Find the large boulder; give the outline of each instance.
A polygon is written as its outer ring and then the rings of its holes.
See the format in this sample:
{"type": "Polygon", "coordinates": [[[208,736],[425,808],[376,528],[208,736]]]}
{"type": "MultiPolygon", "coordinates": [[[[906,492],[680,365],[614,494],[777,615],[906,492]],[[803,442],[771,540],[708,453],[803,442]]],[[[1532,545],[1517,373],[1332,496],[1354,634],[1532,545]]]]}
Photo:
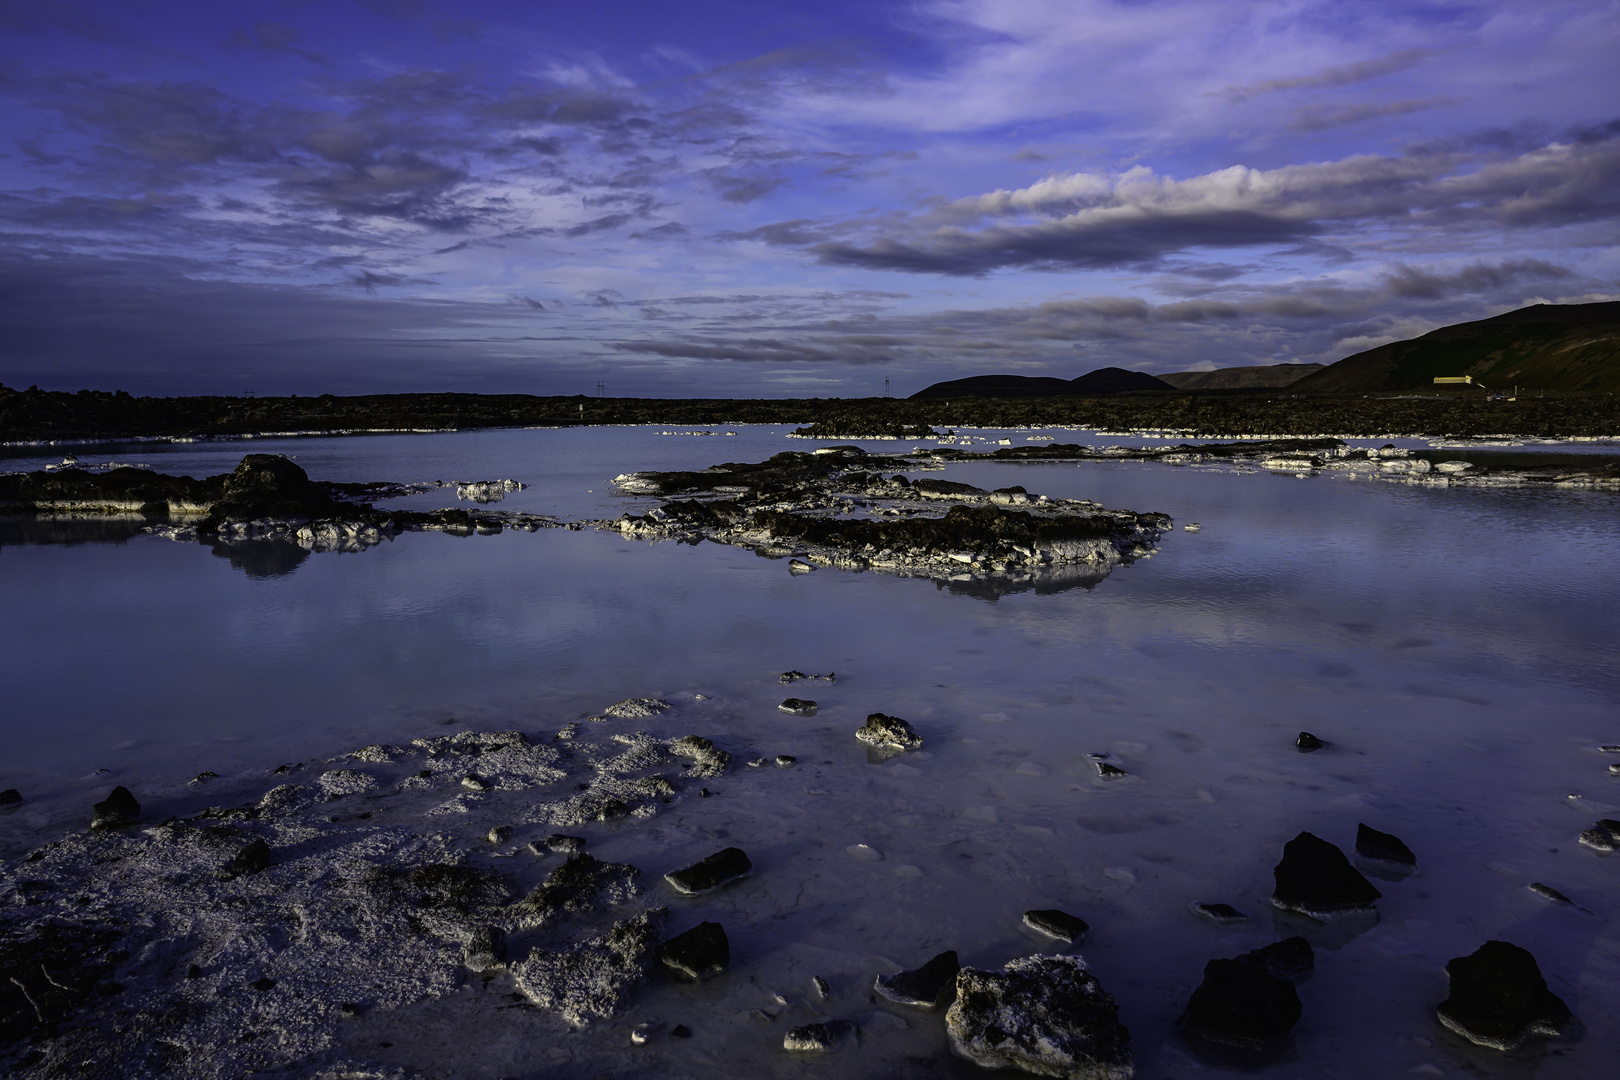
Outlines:
{"type": "Polygon", "coordinates": [[[1214,959],[1206,965],[1203,981],[1193,994],[1179,1022],[1189,1037],[1244,1051],[1263,1053],[1283,1043],[1301,1016],[1301,1004],[1293,983],[1263,969],[1263,965],[1246,963],[1241,959],[1214,959]]]}
{"type": "Polygon", "coordinates": [[[1037,1075],[1075,1080],[1130,1080],[1134,1075],[1128,1029],[1119,1022],[1117,1006],[1080,957],[1064,955],[1037,955],[1012,961],[999,972],[964,967],[956,977],[956,999],[945,1016],[952,1052],[988,1069],[1015,1068],[1037,1075]]]}
{"type": "Polygon", "coordinates": [[[919,968],[878,976],[874,984],[875,991],[887,1000],[900,1004],[924,1008],[933,1008],[959,972],[960,966],[957,954],[954,950],[949,950],[934,957],[919,968]]]}
{"type": "Polygon", "coordinates": [[[1302,832],[1285,845],[1283,859],[1274,869],[1275,886],[1272,901],[1276,907],[1320,919],[1342,914],[1373,912],[1375,903],[1382,895],[1349,861],[1338,847],[1308,832],[1302,832]]]}
{"type": "Polygon", "coordinates": [[[1450,995],[1436,1008],[1441,1024],[1478,1044],[1507,1052],[1536,1037],[1557,1037],[1569,1034],[1577,1023],[1565,1003],[1549,989],[1531,952],[1505,941],[1490,940],[1469,956],[1453,959],[1445,965],[1450,981],[1450,995]]]}
{"type": "Polygon", "coordinates": [[[219,521],[242,521],[266,518],[314,519],[352,513],[355,508],[334,502],[326,488],[311,481],[303,468],[283,456],[270,454],[248,454],[224,481],[221,498],[210,507],[210,518],[219,521]]]}
{"type": "Polygon", "coordinates": [[[902,751],[919,749],[923,744],[923,740],[912,728],[908,722],[900,718],[881,713],[868,714],[866,723],[855,733],[858,740],[879,750],[888,751],[902,751]]]}

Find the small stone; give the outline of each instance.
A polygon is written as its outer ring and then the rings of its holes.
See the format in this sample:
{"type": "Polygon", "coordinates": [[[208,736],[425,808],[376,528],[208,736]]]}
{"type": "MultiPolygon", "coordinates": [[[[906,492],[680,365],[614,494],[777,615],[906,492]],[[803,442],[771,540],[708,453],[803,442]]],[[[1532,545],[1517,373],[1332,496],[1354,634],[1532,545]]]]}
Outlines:
{"type": "Polygon", "coordinates": [[[783,769],[791,769],[796,763],[796,756],[785,755],[778,755],[775,759],[776,767],[783,769]]]}
{"type": "Polygon", "coordinates": [[[831,987],[827,980],[820,976],[812,976],[811,982],[812,989],[819,999],[825,1000],[831,997],[832,993],[831,987]]]}
{"type": "Polygon", "coordinates": [[[249,984],[250,988],[256,991],[265,992],[274,988],[277,984],[274,978],[264,977],[249,984]]]}
{"type": "Polygon", "coordinates": [[[1251,917],[1246,913],[1230,905],[1223,903],[1194,903],[1191,907],[1192,911],[1199,916],[1218,925],[1226,925],[1248,921],[1251,917]]]}
{"type": "Polygon", "coordinates": [[[1560,891],[1553,887],[1540,882],[1534,882],[1527,886],[1529,891],[1543,898],[1558,904],[1572,907],[1576,906],[1572,900],[1560,891]]]}
{"type": "Polygon", "coordinates": [[[227,878],[256,875],[270,867],[271,851],[266,841],[261,838],[249,842],[236,853],[221,876],[227,878]]]}
{"type": "Polygon", "coordinates": [[[880,713],[868,714],[866,722],[856,733],[856,739],[879,749],[914,750],[923,746],[923,741],[906,720],[880,713]]]}
{"type": "Polygon", "coordinates": [[[1124,770],[1106,761],[1101,759],[1101,755],[1090,755],[1100,779],[1107,781],[1117,780],[1131,775],[1124,770]]]}
{"type": "Polygon", "coordinates": [[[8,806],[18,804],[23,800],[19,790],[14,788],[0,791],[0,806],[8,806]]]}
{"type": "Polygon", "coordinates": [[[692,1037],[693,1033],[689,1027],[683,1024],[677,1024],[671,1031],[671,1036],[675,1038],[684,1039],[692,1037]]]}
{"type": "Polygon", "coordinates": [[[957,952],[951,950],[939,954],[917,969],[878,976],[873,987],[879,995],[898,1004],[928,1008],[934,1008],[939,998],[953,982],[960,968],[957,952]]]}
{"type": "Polygon", "coordinates": [[[140,814],[140,805],[126,787],[118,786],[113,789],[106,800],[94,804],[91,829],[111,828],[131,824],[139,820],[140,814]]]}
{"type": "Polygon", "coordinates": [[[665,874],[665,878],[681,895],[694,896],[714,891],[733,881],[749,875],[752,871],[752,865],[747,855],[739,848],[729,847],[685,868],[665,874]]]}
{"type": "Polygon", "coordinates": [[[1599,752],[1610,753],[1615,753],[1620,754],[1620,744],[1607,744],[1599,746],[1599,752]]]}
{"type": "Polygon", "coordinates": [[[200,966],[196,964],[190,964],[187,968],[185,975],[186,980],[196,980],[202,976],[202,970],[200,966]]]}
{"type": "Polygon", "coordinates": [[[1603,854],[1610,854],[1620,847],[1620,820],[1610,819],[1600,819],[1589,829],[1582,832],[1579,837],[1579,843],[1603,854]]]}
{"type": "Polygon", "coordinates": [[[782,701],[778,707],[780,711],[797,716],[806,717],[816,716],[817,710],[817,702],[810,700],[790,697],[782,701]]]}
{"type": "Polygon", "coordinates": [[[586,838],[562,834],[553,834],[532,842],[528,846],[531,851],[536,854],[554,853],[561,854],[572,854],[583,851],[586,846],[586,838]]]}
{"type": "Polygon", "coordinates": [[[489,790],[490,785],[481,778],[473,774],[465,774],[461,781],[461,786],[469,791],[482,792],[489,790]]]}
{"type": "Polygon", "coordinates": [[[199,785],[205,783],[209,780],[218,778],[218,774],[212,771],[206,770],[196,775],[192,780],[188,781],[188,785],[199,785]]]}
{"type": "Polygon", "coordinates": [[[1178,1022],[1190,1037],[1250,1052],[1265,1052],[1283,1043],[1301,1016],[1301,1003],[1293,984],[1262,969],[1236,960],[1214,959],[1206,965],[1203,982],[1194,992],[1178,1022]]]}
{"type": "Polygon", "coordinates": [[[1361,858],[1408,868],[1416,868],[1416,855],[1397,837],[1371,828],[1364,824],[1358,824],[1356,851],[1361,858]]]}
{"type": "Polygon", "coordinates": [[[1305,937],[1294,936],[1235,957],[1236,962],[1258,969],[1278,978],[1296,980],[1314,969],[1314,951],[1305,937]]]}
{"type": "Polygon", "coordinates": [[[1382,895],[1365,877],[1352,867],[1340,848],[1308,832],[1302,832],[1285,845],[1283,859],[1274,869],[1275,887],[1271,902],[1278,908],[1296,911],[1318,920],[1340,914],[1372,911],[1374,904],[1382,895]]]}
{"type": "Polygon", "coordinates": [[[636,1045],[644,1045],[649,1041],[661,1026],[661,1022],[654,1020],[640,1023],[634,1026],[630,1034],[631,1042],[636,1045]]]}
{"type": "Polygon", "coordinates": [[[1616,763],[1614,764],[1610,764],[1607,768],[1608,774],[1616,776],[1620,776],[1620,763],[1616,763]]]}
{"type": "Polygon", "coordinates": [[[1058,909],[1027,910],[1023,916],[1023,924],[1045,935],[1068,944],[1081,944],[1090,927],[1083,919],[1058,909]]]}
{"type": "Polygon", "coordinates": [[[1328,744],[1311,733],[1304,731],[1300,731],[1296,739],[1295,746],[1300,753],[1309,753],[1322,749],[1328,744]]]}
{"type": "Polygon", "coordinates": [[[793,1053],[827,1053],[839,1049],[857,1030],[856,1022],[843,1019],[836,1019],[828,1021],[795,1027],[788,1030],[784,1037],[783,1046],[785,1051],[793,1053]]]}
{"type": "Polygon", "coordinates": [[[503,967],[507,959],[507,947],[505,933],[498,927],[487,925],[475,928],[463,951],[463,965],[473,972],[483,974],[503,967]]]}
{"type": "Polygon", "coordinates": [[[789,559],[789,569],[791,573],[797,574],[801,574],[813,572],[816,568],[813,564],[797,558],[789,559]]]}
{"type": "Polygon", "coordinates": [[[1494,940],[1488,941],[1470,956],[1452,959],[1445,967],[1450,980],[1450,994],[1437,1008],[1438,1018],[1447,1028],[1479,1044],[1503,1051],[1513,1050],[1534,1037],[1559,1037],[1571,1031],[1576,1022],[1564,1002],[1550,991],[1531,952],[1510,943],[1494,940]]]}
{"type": "Polygon", "coordinates": [[[790,670],[780,674],[779,681],[784,684],[790,684],[797,681],[809,678],[805,673],[795,670],[790,670]]]}
{"type": "Polygon", "coordinates": [[[349,1002],[345,1002],[340,1004],[339,1013],[341,1018],[348,1019],[357,1018],[360,1014],[360,1007],[355,1003],[349,1002]]]}
{"type": "Polygon", "coordinates": [[[770,765],[770,759],[763,757],[753,759],[749,760],[748,765],[753,768],[762,768],[770,765]]]}
{"type": "Polygon", "coordinates": [[[665,942],[659,949],[659,957],[667,972],[681,981],[702,981],[725,972],[728,968],[730,959],[729,942],[722,925],[715,922],[705,922],[665,942]]]}
{"type": "Polygon", "coordinates": [[[952,1052],[988,1069],[1015,1068],[1045,1076],[1093,1080],[1127,1080],[1134,1075],[1127,1029],[1118,1021],[1118,1007],[1079,957],[1039,955],[1013,960],[998,972],[963,968],[956,978],[956,999],[945,1016],[952,1052]]]}
{"type": "Polygon", "coordinates": [[[417,779],[429,779],[434,775],[430,769],[421,769],[416,774],[417,779]]]}
{"type": "Polygon", "coordinates": [[[514,834],[513,826],[503,825],[497,825],[490,829],[487,835],[489,843],[499,845],[509,842],[514,834]]]}

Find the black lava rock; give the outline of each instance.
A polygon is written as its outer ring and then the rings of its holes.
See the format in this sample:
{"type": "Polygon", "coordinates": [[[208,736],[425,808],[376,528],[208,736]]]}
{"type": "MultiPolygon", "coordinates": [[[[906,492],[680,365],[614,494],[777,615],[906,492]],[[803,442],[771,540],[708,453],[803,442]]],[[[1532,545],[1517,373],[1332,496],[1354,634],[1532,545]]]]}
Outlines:
{"type": "Polygon", "coordinates": [[[1513,1049],[1534,1037],[1559,1037],[1572,1031],[1576,1021],[1563,1001],[1550,991],[1531,952],[1510,943],[1492,939],[1469,956],[1453,959],[1445,966],[1450,979],[1450,994],[1437,1008],[1438,1018],[1446,1027],[1476,1043],[1504,1051],[1513,1049]]]}
{"type": "Polygon", "coordinates": [[[1226,925],[1248,921],[1251,917],[1246,913],[1230,905],[1223,903],[1194,903],[1191,910],[1200,917],[1219,925],[1226,925]]]}
{"type": "Polygon", "coordinates": [[[908,722],[900,718],[881,713],[868,714],[866,722],[855,734],[857,739],[880,750],[915,750],[923,746],[923,740],[914,730],[908,722]]]}
{"type": "Polygon", "coordinates": [[[507,945],[504,931],[495,926],[486,925],[475,928],[463,951],[463,965],[477,973],[489,972],[503,966],[507,959],[507,945]]]}
{"type": "Polygon", "coordinates": [[[1296,739],[1295,745],[1299,752],[1304,753],[1314,752],[1325,747],[1327,743],[1309,732],[1300,731],[1296,739]]]}
{"type": "Polygon", "coordinates": [[[668,974],[682,981],[701,981],[720,974],[727,970],[730,961],[729,942],[722,925],[714,922],[705,922],[665,942],[659,949],[659,957],[668,974]]]}
{"type": "Polygon", "coordinates": [[[140,814],[140,805],[126,787],[120,786],[114,788],[105,801],[94,804],[93,808],[92,829],[100,829],[116,827],[131,824],[139,820],[140,814]]]}
{"type": "Polygon", "coordinates": [[[1302,1007],[1293,983],[1238,960],[1214,959],[1206,965],[1203,982],[1194,992],[1179,1022],[1189,1037],[1250,1052],[1266,1052],[1285,1040],[1300,1017],[1302,1007]]]}
{"type": "Polygon", "coordinates": [[[564,854],[572,854],[583,851],[586,846],[586,840],[582,837],[559,834],[553,834],[530,843],[529,848],[534,854],[541,854],[546,852],[564,854]]]}
{"type": "Polygon", "coordinates": [[[780,703],[779,710],[793,715],[805,717],[815,716],[817,712],[817,702],[810,700],[789,697],[780,703]]]}
{"type": "Polygon", "coordinates": [[[1314,951],[1306,938],[1294,936],[1235,957],[1236,962],[1277,977],[1296,981],[1314,970],[1314,951]]]}
{"type": "Polygon", "coordinates": [[[784,1036],[784,1050],[795,1053],[825,1053],[835,1050],[856,1031],[857,1025],[851,1020],[835,1019],[792,1028],[784,1036]]]}
{"type": "Polygon", "coordinates": [[[665,879],[681,894],[691,896],[700,895],[717,889],[752,872],[752,865],[746,854],[739,848],[731,847],[714,854],[692,865],[665,875],[665,879]]]}
{"type": "Polygon", "coordinates": [[[239,850],[233,857],[222,876],[229,878],[255,875],[267,869],[270,865],[271,853],[269,846],[263,839],[255,839],[239,850]]]}
{"type": "Polygon", "coordinates": [[[677,1024],[672,1028],[670,1033],[672,1037],[677,1038],[684,1039],[692,1037],[693,1032],[689,1027],[683,1024],[677,1024]]]}
{"type": "Polygon", "coordinates": [[[6,806],[19,804],[22,800],[20,792],[16,789],[7,789],[0,792],[0,806],[6,806]]]}
{"type": "Polygon", "coordinates": [[[1295,911],[1314,918],[1326,918],[1337,914],[1372,911],[1374,904],[1382,895],[1348,860],[1336,846],[1308,832],[1302,832],[1285,845],[1283,859],[1274,869],[1275,887],[1271,902],[1278,908],[1295,911]]]}
{"type": "Polygon", "coordinates": [[[1579,842],[1603,854],[1609,854],[1620,848],[1620,820],[1610,819],[1600,819],[1589,829],[1582,832],[1579,837],[1579,842]]]}
{"type": "Polygon", "coordinates": [[[950,950],[935,956],[920,968],[877,977],[874,987],[879,995],[898,1004],[932,1008],[947,988],[952,985],[960,968],[957,952],[950,950]]]}
{"type": "Polygon", "coordinates": [[[1356,853],[1363,858],[1408,868],[1416,868],[1416,855],[1397,837],[1371,828],[1363,823],[1357,826],[1356,853]]]}
{"type": "Polygon", "coordinates": [[[1080,944],[1089,930],[1089,925],[1078,917],[1057,909],[1027,910],[1023,916],[1023,924],[1049,937],[1071,944],[1080,944]]]}

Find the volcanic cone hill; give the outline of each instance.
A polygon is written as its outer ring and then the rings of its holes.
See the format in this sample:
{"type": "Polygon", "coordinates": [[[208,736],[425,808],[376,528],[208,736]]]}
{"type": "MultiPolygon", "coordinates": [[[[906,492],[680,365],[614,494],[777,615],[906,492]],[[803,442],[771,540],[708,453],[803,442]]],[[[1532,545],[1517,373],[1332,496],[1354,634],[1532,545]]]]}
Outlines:
{"type": "Polygon", "coordinates": [[[1601,393],[1620,392],[1620,301],[1574,305],[1534,305],[1482,320],[1444,327],[1414,339],[1386,344],[1344,359],[1288,387],[1291,393],[1312,394],[1374,393],[1432,388],[1435,377],[1470,376],[1492,391],[1551,391],[1601,393]]]}
{"type": "Polygon", "coordinates": [[[1176,388],[1149,374],[1112,367],[1103,367],[1071,380],[1048,377],[1034,377],[998,374],[972,377],[935,383],[910,396],[909,401],[969,396],[998,398],[1046,396],[1095,396],[1144,391],[1173,392],[1176,388]]]}

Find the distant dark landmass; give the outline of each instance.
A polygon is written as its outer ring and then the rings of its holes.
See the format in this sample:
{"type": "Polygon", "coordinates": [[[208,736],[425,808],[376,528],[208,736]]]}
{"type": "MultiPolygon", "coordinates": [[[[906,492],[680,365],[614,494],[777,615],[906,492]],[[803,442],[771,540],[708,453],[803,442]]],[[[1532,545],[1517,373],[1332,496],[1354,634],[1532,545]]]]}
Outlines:
{"type": "Polygon", "coordinates": [[[1049,377],[1034,377],[1010,375],[986,375],[935,383],[912,395],[909,400],[945,399],[968,396],[1000,398],[1075,395],[1108,395],[1136,392],[1174,392],[1175,387],[1149,374],[1106,366],[1071,380],[1049,377]]]}
{"type": "Polygon", "coordinates": [[[1279,389],[1291,386],[1307,376],[1325,369],[1326,365],[1315,363],[1301,363],[1221,368],[1207,371],[1190,371],[1158,375],[1158,379],[1180,390],[1187,391],[1248,389],[1279,389]]]}
{"type": "Polygon", "coordinates": [[[1376,393],[1434,389],[1433,378],[1470,376],[1493,392],[1542,391],[1613,393],[1620,390],[1620,301],[1574,305],[1533,305],[1487,319],[1444,327],[1414,339],[1391,343],[1348,357],[1290,386],[1292,392],[1308,394],[1376,393]]]}

